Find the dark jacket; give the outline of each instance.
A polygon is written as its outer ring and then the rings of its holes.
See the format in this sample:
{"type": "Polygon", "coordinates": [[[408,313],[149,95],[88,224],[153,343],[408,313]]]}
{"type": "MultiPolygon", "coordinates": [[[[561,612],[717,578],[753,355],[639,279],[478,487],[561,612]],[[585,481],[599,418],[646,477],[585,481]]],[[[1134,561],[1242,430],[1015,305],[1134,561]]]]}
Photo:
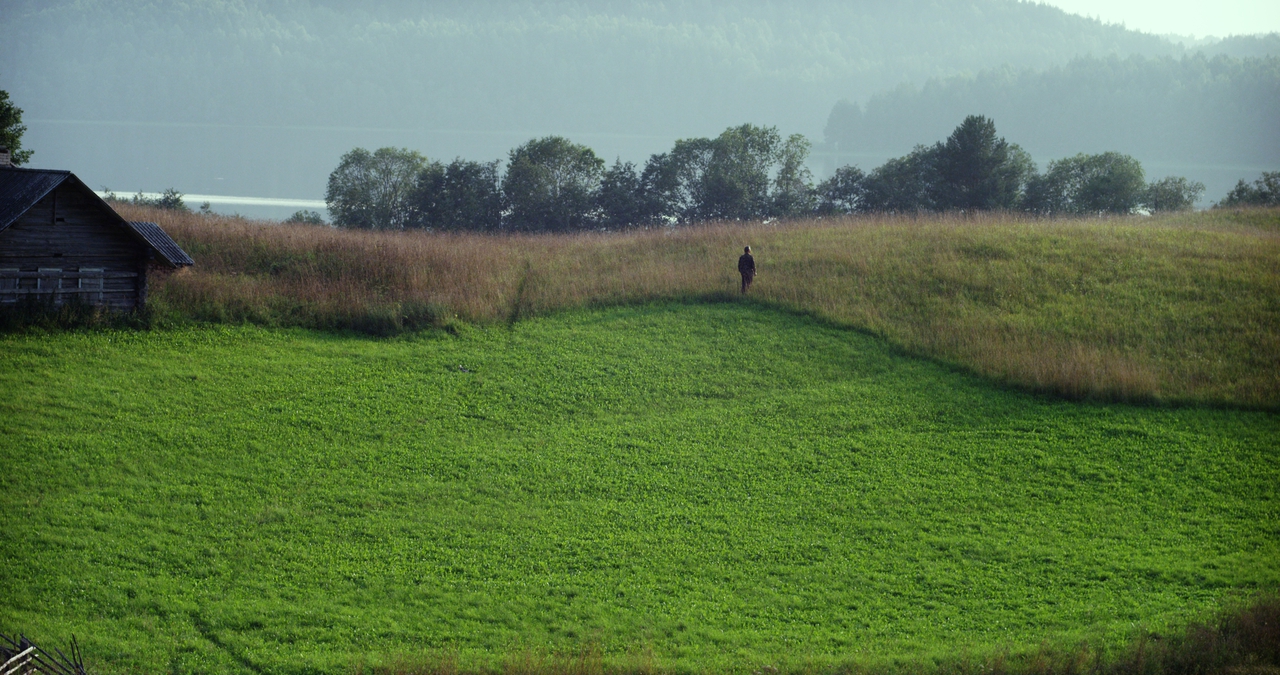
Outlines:
{"type": "Polygon", "coordinates": [[[738,269],[741,275],[755,274],[755,265],[753,257],[749,254],[744,254],[739,258],[738,265],[738,269]]]}

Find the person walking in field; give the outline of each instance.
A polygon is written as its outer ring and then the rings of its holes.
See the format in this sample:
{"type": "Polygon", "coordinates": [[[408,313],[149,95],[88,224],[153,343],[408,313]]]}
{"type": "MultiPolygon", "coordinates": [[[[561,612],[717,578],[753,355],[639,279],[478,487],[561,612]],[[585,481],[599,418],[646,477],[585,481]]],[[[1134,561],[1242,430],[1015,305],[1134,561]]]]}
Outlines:
{"type": "Polygon", "coordinates": [[[745,246],[743,255],[739,257],[738,268],[742,279],[741,286],[741,293],[746,294],[756,274],[756,266],[752,255],[750,246],[745,246]]]}

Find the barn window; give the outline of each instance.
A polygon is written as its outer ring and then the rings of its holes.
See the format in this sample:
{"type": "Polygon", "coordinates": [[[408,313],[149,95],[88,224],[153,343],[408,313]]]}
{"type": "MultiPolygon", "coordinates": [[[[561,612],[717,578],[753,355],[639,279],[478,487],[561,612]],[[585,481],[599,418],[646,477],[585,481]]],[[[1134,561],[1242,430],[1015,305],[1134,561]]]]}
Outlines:
{"type": "Polygon", "coordinates": [[[102,301],[103,279],[104,268],[79,268],[79,287],[84,295],[82,296],[86,301],[97,302],[102,301]]]}

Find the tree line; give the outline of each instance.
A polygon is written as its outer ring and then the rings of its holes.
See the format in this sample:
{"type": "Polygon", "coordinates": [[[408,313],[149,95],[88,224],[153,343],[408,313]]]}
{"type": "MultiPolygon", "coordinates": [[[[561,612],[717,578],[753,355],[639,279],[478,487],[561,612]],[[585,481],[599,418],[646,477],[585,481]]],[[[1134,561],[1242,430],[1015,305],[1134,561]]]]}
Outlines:
{"type": "Polygon", "coordinates": [[[1247,183],[1242,179],[1237,184],[1227,195],[1224,199],[1214,206],[1219,208],[1234,207],[1267,206],[1280,206],[1280,171],[1275,172],[1263,172],[1260,177],[1251,184],[1247,183]]]}
{"type": "Polygon", "coordinates": [[[1121,153],[1082,154],[1050,162],[1042,174],[1026,151],[998,136],[994,122],[985,116],[968,116],[945,141],[929,146],[918,146],[905,157],[892,159],[865,176],[855,167],[844,167],[835,173],[843,190],[839,195],[846,210],[877,212],[1009,210],[1049,215],[1130,214],[1142,209],[1152,212],[1190,210],[1203,193],[1205,185],[1179,177],[1168,177],[1147,184],[1140,161],[1121,153]]]}
{"type": "Polygon", "coordinates": [[[480,162],[458,159],[446,164],[407,149],[382,148],[372,152],[359,147],[344,155],[328,180],[325,200],[335,224],[352,228],[562,232],[718,220],[741,220],[803,216],[815,211],[818,194],[805,164],[811,145],[801,134],[783,138],[775,128],[747,124],[727,129],[715,138],[680,139],[669,152],[652,155],[643,167],[617,159],[611,167],[590,148],[556,135],[534,139],[510,151],[504,171],[498,161],[480,162]]]}
{"type": "Polygon", "coordinates": [[[617,160],[610,166],[589,148],[556,135],[532,140],[510,151],[506,164],[457,159],[445,164],[404,148],[355,149],[345,154],[327,181],[326,202],[335,226],[363,229],[424,229],[438,231],[564,232],[714,221],[746,221],[878,212],[1016,210],[1045,215],[1190,210],[1204,190],[1204,185],[1174,176],[1147,184],[1140,162],[1120,153],[1083,154],[1051,162],[1041,174],[1028,153],[997,134],[994,122],[983,116],[968,116],[946,140],[916,149],[867,173],[854,166],[842,166],[830,177],[816,183],[806,164],[811,145],[802,135],[782,136],[776,128],[747,124],[727,129],[717,137],[678,140],[668,152],[652,155],[643,166],[617,160]]]}

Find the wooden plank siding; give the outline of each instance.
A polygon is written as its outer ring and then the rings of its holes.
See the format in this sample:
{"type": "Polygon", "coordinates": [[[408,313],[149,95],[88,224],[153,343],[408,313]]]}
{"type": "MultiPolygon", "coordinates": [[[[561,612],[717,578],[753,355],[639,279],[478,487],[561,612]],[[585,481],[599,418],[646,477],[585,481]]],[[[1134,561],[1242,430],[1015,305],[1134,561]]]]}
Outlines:
{"type": "Polygon", "coordinates": [[[61,304],[74,296],[118,310],[132,310],[144,303],[150,250],[135,238],[117,216],[95,199],[91,199],[71,182],[59,186],[37,202],[0,233],[0,304],[18,302],[23,296],[34,295],[61,304]],[[41,274],[40,269],[59,271],[41,274]],[[101,270],[96,273],[83,270],[101,270]]]}

